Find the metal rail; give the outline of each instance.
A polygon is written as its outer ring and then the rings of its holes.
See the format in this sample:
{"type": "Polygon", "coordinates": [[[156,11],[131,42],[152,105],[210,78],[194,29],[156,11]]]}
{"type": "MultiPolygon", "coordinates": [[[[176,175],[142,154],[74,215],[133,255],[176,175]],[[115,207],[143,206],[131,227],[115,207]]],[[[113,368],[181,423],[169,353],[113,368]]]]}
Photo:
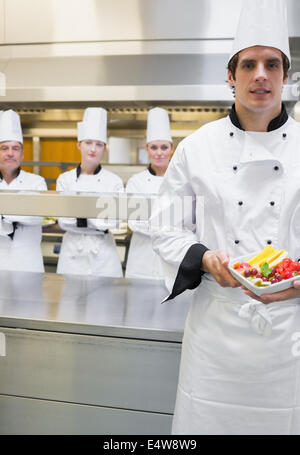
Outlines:
{"type": "Polygon", "coordinates": [[[149,219],[156,195],[152,195],[120,193],[82,193],[78,192],[62,193],[55,191],[36,191],[0,190],[0,215],[41,216],[83,218],[115,219],[124,221],[129,220],[139,220],[143,221],[149,219]]]}

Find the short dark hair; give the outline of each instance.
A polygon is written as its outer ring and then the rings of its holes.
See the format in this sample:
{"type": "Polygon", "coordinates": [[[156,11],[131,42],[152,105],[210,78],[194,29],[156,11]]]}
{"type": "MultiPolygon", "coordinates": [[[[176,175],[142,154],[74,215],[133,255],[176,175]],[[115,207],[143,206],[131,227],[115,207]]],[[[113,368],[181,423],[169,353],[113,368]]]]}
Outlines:
{"type": "MultiPolygon", "coordinates": [[[[227,68],[232,74],[234,81],[235,79],[236,69],[237,67],[239,55],[239,53],[237,53],[231,58],[228,64],[227,68]]],[[[283,67],[284,79],[288,75],[289,65],[289,60],[286,55],[282,52],[281,52],[283,67]]]]}

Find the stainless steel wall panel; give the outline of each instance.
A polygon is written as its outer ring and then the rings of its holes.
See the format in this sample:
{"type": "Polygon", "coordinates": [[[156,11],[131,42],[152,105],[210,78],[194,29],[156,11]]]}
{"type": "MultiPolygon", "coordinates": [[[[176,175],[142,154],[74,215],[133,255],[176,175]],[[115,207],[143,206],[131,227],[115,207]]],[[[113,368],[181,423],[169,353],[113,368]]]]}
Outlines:
{"type": "Polygon", "coordinates": [[[0,435],[7,435],[112,435],[116,434],[121,435],[165,435],[170,434],[172,417],[168,415],[157,414],[142,412],[134,412],[126,410],[64,403],[10,396],[0,395],[0,435]]]}
{"type": "Polygon", "coordinates": [[[20,329],[9,329],[0,327],[0,331],[6,336],[6,356],[0,358],[0,394],[11,395],[83,404],[89,404],[135,410],[172,414],[175,400],[181,348],[180,343],[169,343],[67,334],[43,332],[20,329]]]}

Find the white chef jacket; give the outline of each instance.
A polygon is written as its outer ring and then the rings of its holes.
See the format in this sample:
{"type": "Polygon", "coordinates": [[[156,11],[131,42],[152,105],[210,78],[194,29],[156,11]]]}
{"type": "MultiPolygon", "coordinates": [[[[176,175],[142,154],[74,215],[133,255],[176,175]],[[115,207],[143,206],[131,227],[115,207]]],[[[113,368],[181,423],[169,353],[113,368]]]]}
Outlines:
{"type": "MultiPolygon", "coordinates": [[[[43,218],[34,216],[25,216],[3,215],[0,221],[0,269],[4,270],[19,271],[44,272],[43,258],[41,248],[42,222],[43,218]]],[[[23,190],[42,191],[47,190],[47,186],[43,177],[20,170],[17,176],[8,185],[4,178],[0,178],[0,189],[7,190],[23,190]]]]}
{"type": "MultiPolygon", "coordinates": [[[[62,229],[66,231],[63,238],[57,268],[57,273],[62,274],[71,274],[104,276],[119,277],[123,276],[121,264],[114,239],[112,235],[108,230],[115,228],[120,224],[117,220],[91,219],[84,220],[64,217],[58,219],[59,224],[62,229]]],[[[116,192],[123,192],[123,182],[118,176],[99,166],[93,175],[82,174],[79,166],[60,175],[57,180],[56,191],[69,192],[75,191],[80,192],[95,192],[99,193],[116,192]]]]}
{"type": "MultiPolygon", "coordinates": [[[[163,279],[163,273],[160,258],[153,250],[152,245],[149,227],[149,221],[133,221],[129,220],[128,224],[133,233],[131,239],[127,262],[125,276],[128,278],[163,279]]],[[[151,194],[156,196],[163,180],[163,176],[156,176],[155,173],[149,165],[148,169],[134,175],[129,179],[126,188],[126,192],[136,194],[144,193],[147,196],[151,194]]]]}
{"type": "Polygon", "coordinates": [[[264,304],[250,298],[239,288],[221,288],[211,276],[200,271],[204,245],[210,249],[224,249],[233,258],[262,249],[269,241],[275,248],[286,249],[294,260],[300,257],[300,125],[290,117],[281,127],[269,132],[246,132],[239,128],[228,117],[205,125],[180,143],[165,175],[156,209],[151,220],[153,232],[153,247],[162,259],[168,288],[172,297],[189,287],[196,288],[185,326],[178,389],[172,430],[174,434],[300,434],[300,362],[293,345],[300,334],[300,299],[264,304]],[[177,195],[192,199],[192,210],[175,225],[157,226],[158,217],[172,205],[177,195]]]}

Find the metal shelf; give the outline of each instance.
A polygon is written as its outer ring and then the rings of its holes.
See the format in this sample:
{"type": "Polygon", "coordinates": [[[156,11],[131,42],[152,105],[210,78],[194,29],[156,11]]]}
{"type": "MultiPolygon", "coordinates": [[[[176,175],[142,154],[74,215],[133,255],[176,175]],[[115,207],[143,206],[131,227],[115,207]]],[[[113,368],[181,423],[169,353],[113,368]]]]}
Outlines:
{"type": "Polygon", "coordinates": [[[78,192],[62,193],[55,191],[15,191],[0,190],[0,203],[2,215],[41,216],[83,218],[116,219],[124,221],[131,220],[148,220],[151,214],[152,207],[156,196],[152,195],[121,193],[82,193],[78,192]]]}

